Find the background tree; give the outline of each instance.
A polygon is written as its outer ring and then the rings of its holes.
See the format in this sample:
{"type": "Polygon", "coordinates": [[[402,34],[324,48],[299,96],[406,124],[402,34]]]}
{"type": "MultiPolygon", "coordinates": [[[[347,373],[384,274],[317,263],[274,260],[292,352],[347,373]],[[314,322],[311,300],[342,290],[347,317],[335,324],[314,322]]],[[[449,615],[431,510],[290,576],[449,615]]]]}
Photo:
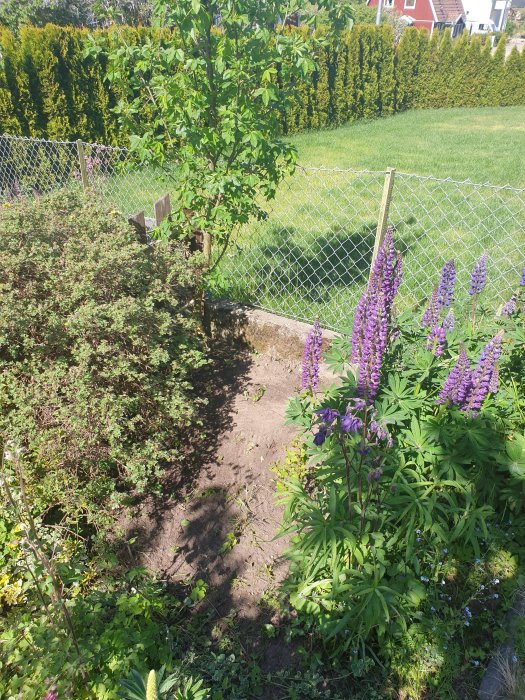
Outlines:
{"type": "MultiPolygon", "coordinates": [[[[156,0],[152,21],[158,32],[148,36],[141,46],[133,46],[123,40],[110,56],[109,78],[122,95],[119,106],[122,125],[132,133],[131,148],[142,161],[163,166],[173,174],[173,223],[181,236],[198,229],[205,232],[205,252],[209,254],[211,237],[226,245],[234,225],[265,214],[260,202],[272,198],[280,181],[293,170],[296,158],[295,148],[281,139],[280,131],[285,111],[292,99],[295,78],[312,74],[316,67],[312,55],[312,45],[303,32],[290,31],[286,25],[299,13],[305,23],[315,25],[315,14],[306,15],[306,4],[301,0],[156,0]],[[161,32],[167,28],[173,30],[171,41],[164,41],[161,32]],[[143,111],[148,111],[149,120],[142,119],[143,111]],[[171,166],[176,160],[178,165],[174,173],[171,166]]],[[[319,0],[318,7],[327,12],[333,33],[347,25],[350,18],[349,6],[335,0],[319,0]]],[[[324,43],[328,38],[315,38],[313,43],[324,43]]]]}

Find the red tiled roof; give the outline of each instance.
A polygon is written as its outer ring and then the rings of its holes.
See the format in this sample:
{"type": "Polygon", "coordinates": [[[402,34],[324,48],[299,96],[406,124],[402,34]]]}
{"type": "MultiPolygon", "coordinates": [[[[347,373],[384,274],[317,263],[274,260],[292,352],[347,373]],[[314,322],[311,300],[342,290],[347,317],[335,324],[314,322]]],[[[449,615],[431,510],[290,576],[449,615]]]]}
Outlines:
{"type": "Polygon", "coordinates": [[[461,0],[433,0],[433,2],[438,22],[454,22],[461,16],[465,16],[463,5],[461,0]]]}

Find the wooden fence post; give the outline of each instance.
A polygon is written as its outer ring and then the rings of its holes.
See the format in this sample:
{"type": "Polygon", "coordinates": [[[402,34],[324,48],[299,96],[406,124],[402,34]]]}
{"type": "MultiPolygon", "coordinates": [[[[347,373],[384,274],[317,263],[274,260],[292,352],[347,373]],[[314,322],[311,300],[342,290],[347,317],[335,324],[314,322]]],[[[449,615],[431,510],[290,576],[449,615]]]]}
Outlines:
{"type": "Polygon", "coordinates": [[[370,275],[379,250],[382,244],[387,230],[389,211],[391,202],[396,170],[395,168],[388,168],[385,172],[385,176],[383,192],[378,223],[375,239],[373,252],[370,269],[370,275]]]}
{"type": "Polygon", "coordinates": [[[79,138],[76,142],[77,146],[77,150],[80,170],[81,179],[84,190],[87,190],[89,186],[89,181],[86,164],[85,155],[84,144],[79,138]]]}
{"type": "Polygon", "coordinates": [[[209,267],[211,259],[212,243],[212,239],[210,233],[204,231],[203,238],[203,252],[205,257],[206,263],[209,267]]]}

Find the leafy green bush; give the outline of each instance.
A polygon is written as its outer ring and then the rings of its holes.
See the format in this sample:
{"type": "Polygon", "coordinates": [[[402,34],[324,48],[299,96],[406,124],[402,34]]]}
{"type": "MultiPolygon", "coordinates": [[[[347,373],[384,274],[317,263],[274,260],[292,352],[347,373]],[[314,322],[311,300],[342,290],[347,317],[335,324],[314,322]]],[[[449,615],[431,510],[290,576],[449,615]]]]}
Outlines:
{"type": "Polygon", "coordinates": [[[198,280],[198,258],[187,261],[182,247],[162,242],[150,246],[137,241],[133,230],[116,212],[109,212],[73,193],[63,193],[33,202],[21,201],[0,211],[0,254],[2,258],[0,316],[0,431],[22,451],[30,498],[37,511],[57,507],[73,520],[86,515],[91,522],[100,521],[109,497],[116,501],[125,489],[143,490],[161,471],[162,465],[181,457],[181,430],[195,420],[200,399],[195,397],[191,383],[193,372],[205,364],[204,343],[199,323],[192,314],[193,292],[198,280]]]}
{"type": "MultiPolygon", "coordinates": [[[[439,287],[435,289],[422,320],[409,313],[394,320],[393,303],[401,272],[401,263],[390,236],[380,252],[368,288],[357,308],[352,337],[340,339],[330,355],[335,368],[348,370],[340,385],[321,394],[314,391],[318,337],[313,329],[305,351],[305,391],[289,403],[288,420],[302,428],[310,466],[305,480],[290,479],[283,497],[286,506],[285,530],[292,535],[290,589],[291,601],[308,629],[314,629],[332,656],[350,655],[353,673],[362,676],[378,657],[389,660],[401,640],[417,635],[415,626],[432,616],[434,629],[446,619],[451,586],[457,576],[452,561],[480,561],[492,541],[491,528],[510,513],[518,539],[524,523],[525,442],[523,435],[525,399],[524,343],[525,339],[523,286],[495,319],[481,306],[486,273],[486,256],[482,256],[472,275],[470,313],[458,303],[455,322],[450,308],[455,277],[453,260],[446,264],[439,287]]],[[[471,611],[465,602],[465,613],[455,614],[455,632],[461,632],[471,611]]]]}

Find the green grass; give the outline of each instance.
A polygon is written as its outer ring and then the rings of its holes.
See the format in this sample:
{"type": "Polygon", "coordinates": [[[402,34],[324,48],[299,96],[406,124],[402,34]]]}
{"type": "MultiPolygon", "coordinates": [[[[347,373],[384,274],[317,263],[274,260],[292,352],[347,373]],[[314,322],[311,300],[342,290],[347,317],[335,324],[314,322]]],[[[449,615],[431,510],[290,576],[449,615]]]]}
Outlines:
{"type": "Polygon", "coordinates": [[[386,119],[356,123],[334,130],[297,135],[293,140],[298,149],[300,163],[319,166],[379,170],[394,166],[400,171],[443,178],[469,179],[476,183],[488,181],[496,185],[510,184],[516,187],[525,187],[525,170],[523,163],[525,148],[525,107],[430,110],[415,110],[386,119]]]}
{"type": "Polygon", "coordinates": [[[300,163],[318,167],[374,171],[366,173],[299,169],[293,177],[283,183],[266,221],[253,223],[241,230],[223,262],[214,287],[215,292],[236,300],[251,303],[271,311],[307,321],[319,317],[325,326],[340,330],[351,323],[354,306],[367,280],[384,179],[383,168],[390,166],[398,168],[389,220],[396,228],[396,239],[405,259],[405,275],[398,301],[403,308],[423,303],[447,258],[456,258],[459,282],[458,296],[467,297],[470,270],[477,257],[486,249],[491,258],[487,296],[496,305],[509,297],[519,280],[518,274],[525,262],[525,194],[505,189],[482,188],[408,176],[403,172],[499,185],[525,186],[525,173],[521,165],[525,144],[525,108],[481,109],[415,111],[384,120],[349,125],[336,130],[303,134],[295,137],[300,163]]]}

